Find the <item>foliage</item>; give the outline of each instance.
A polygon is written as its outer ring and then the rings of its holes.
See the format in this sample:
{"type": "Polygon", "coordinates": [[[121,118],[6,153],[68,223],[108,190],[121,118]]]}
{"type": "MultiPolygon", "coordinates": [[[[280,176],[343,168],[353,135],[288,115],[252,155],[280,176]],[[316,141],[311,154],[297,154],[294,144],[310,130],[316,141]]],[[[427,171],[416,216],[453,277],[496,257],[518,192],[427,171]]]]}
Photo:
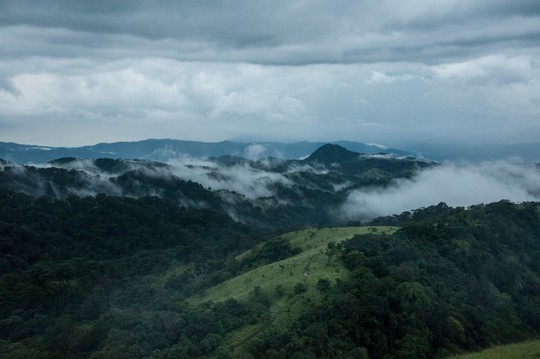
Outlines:
{"type": "Polygon", "coordinates": [[[314,310],[302,316],[291,336],[291,341],[302,341],[301,351],[310,351],[313,356],[330,356],[339,357],[353,347],[364,347],[371,358],[434,358],[539,336],[540,302],[540,265],[540,223],[537,203],[512,204],[506,201],[491,204],[475,206],[469,209],[450,209],[437,220],[410,224],[392,236],[358,235],[342,244],[342,259],[352,275],[348,281],[343,282],[314,310]],[[314,342],[304,333],[317,325],[320,339],[314,342]]]}
{"type": "Polygon", "coordinates": [[[167,199],[188,207],[205,208],[228,214],[253,228],[276,232],[296,229],[303,226],[335,226],[344,224],[336,213],[341,205],[345,202],[352,189],[389,186],[395,178],[409,178],[420,169],[435,165],[433,163],[412,158],[396,158],[389,156],[365,156],[336,145],[325,145],[304,160],[289,160],[267,159],[259,161],[251,161],[237,157],[229,156],[207,159],[215,165],[212,170],[204,164],[184,164],[187,169],[203,173],[214,182],[226,183],[239,181],[235,176],[231,176],[227,173],[236,172],[248,183],[250,177],[245,172],[260,174],[264,173],[269,177],[261,179],[263,190],[256,199],[227,189],[216,190],[183,178],[180,168],[153,161],[101,158],[95,159],[59,158],[42,167],[27,165],[14,165],[5,161],[0,168],[0,187],[35,197],[46,196],[53,199],[66,199],[70,196],[83,196],[101,194],[112,196],[126,196],[136,198],[154,196],[167,199]]]}
{"type": "MultiPolygon", "coordinates": [[[[404,228],[382,227],[323,228],[298,230],[267,240],[267,235],[240,224],[216,210],[179,207],[176,202],[149,196],[139,199],[103,196],[61,199],[35,198],[3,190],[0,194],[0,347],[3,358],[253,358],[442,358],[495,345],[537,338],[540,325],[540,217],[537,203],[512,204],[506,201],[464,209],[441,206],[424,210],[402,222],[404,228]]],[[[113,171],[113,162],[101,164],[113,171]]]]}

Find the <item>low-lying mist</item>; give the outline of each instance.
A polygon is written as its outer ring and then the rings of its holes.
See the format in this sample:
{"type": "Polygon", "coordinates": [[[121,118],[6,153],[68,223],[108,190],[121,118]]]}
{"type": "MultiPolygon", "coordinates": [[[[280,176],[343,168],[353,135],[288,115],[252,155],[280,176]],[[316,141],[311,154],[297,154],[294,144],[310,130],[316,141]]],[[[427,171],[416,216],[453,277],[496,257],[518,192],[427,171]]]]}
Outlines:
{"type": "Polygon", "coordinates": [[[469,206],[475,204],[495,202],[504,199],[516,202],[540,200],[540,169],[538,165],[525,165],[503,161],[499,162],[488,162],[477,165],[467,165],[445,164],[427,169],[420,172],[411,179],[396,179],[391,186],[384,188],[372,188],[352,191],[339,212],[345,218],[359,220],[367,220],[382,216],[402,213],[402,212],[444,202],[451,206],[469,206]]]}
{"type": "Polygon", "coordinates": [[[171,165],[170,172],[182,179],[199,183],[205,187],[215,190],[227,190],[239,193],[249,198],[254,199],[260,197],[272,196],[273,194],[270,188],[273,184],[278,183],[289,185],[290,181],[282,174],[255,168],[246,162],[242,162],[227,166],[210,161],[188,157],[184,157],[179,159],[167,162],[171,165]]]}
{"type": "MultiPolygon", "coordinates": [[[[338,174],[339,168],[328,169],[324,167],[298,162],[249,161],[236,158],[212,159],[200,159],[187,156],[171,160],[167,164],[149,161],[119,160],[81,160],[57,161],[39,168],[0,162],[0,185],[8,189],[19,191],[36,197],[47,195],[62,198],[72,195],[85,196],[103,193],[114,196],[172,196],[183,205],[201,207],[210,206],[211,199],[188,184],[178,184],[180,180],[195,182],[214,191],[224,190],[243,195],[247,201],[256,201],[263,197],[272,197],[277,206],[285,204],[315,211],[305,216],[311,216],[315,213],[323,213],[339,224],[349,220],[367,221],[376,217],[396,214],[444,202],[453,207],[493,202],[505,199],[515,202],[530,201],[540,201],[540,166],[503,161],[478,164],[440,164],[418,171],[412,178],[393,179],[389,186],[387,181],[366,183],[366,177],[361,173],[358,177],[338,174]],[[148,177],[162,179],[157,181],[148,180],[148,177]],[[364,187],[358,187],[362,180],[364,187]]],[[[233,207],[237,204],[245,205],[237,196],[223,193],[219,197],[233,207]]]]}

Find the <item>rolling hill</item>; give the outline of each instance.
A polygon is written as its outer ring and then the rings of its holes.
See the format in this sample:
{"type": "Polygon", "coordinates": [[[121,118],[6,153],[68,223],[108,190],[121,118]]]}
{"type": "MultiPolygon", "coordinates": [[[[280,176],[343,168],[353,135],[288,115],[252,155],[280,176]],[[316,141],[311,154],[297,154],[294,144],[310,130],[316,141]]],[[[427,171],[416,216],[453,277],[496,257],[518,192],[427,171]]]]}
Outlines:
{"type": "Polygon", "coordinates": [[[167,163],[146,159],[129,159],[61,157],[42,165],[22,165],[0,159],[0,351],[5,358],[155,358],[443,358],[497,345],[534,339],[540,336],[540,204],[533,202],[512,203],[508,201],[454,208],[443,203],[377,219],[359,218],[352,227],[340,210],[352,190],[380,191],[396,182],[412,181],[419,171],[439,168],[435,162],[383,154],[361,154],[335,144],[324,144],[303,159],[288,160],[273,157],[256,160],[230,155],[202,159],[180,158],[167,163]]]}
{"type": "Polygon", "coordinates": [[[125,356],[131,358],[289,358],[337,357],[342,358],[442,358],[499,344],[538,338],[540,269],[538,265],[540,220],[538,203],[513,204],[505,201],[468,209],[440,207],[424,211],[437,215],[399,227],[308,228],[274,236],[264,232],[256,232],[207,210],[179,209],[172,202],[156,198],[133,199],[101,196],[62,200],[36,199],[9,191],[0,191],[0,244],[2,249],[0,287],[0,349],[5,358],[40,357],[115,358],[125,356]]]}
{"type": "Polygon", "coordinates": [[[198,208],[208,208],[225,213],[241,222],[258,227],[272,228],[296,228],[304,225],[308,226],[344,224],[347,219],[340,218],[339,209],[351,191],[361,188],[374,187],[383,188],[397,179],[410,177],[420,170],[437,164],[409,157],[404,158],[387,155],[368,155],[350,151],[338,145],[327,144],[322,146],[304,160],[288,160],[267,158],[255,161],[232,156],[211,157],[205,160],[186,159],[165,163],[148,160],[133,160],[102,158],[94,159],[80,159],[73,157],[59,158],[40,166],[19,165],[4,160],[0,167],[0,186],[10,190],[25,193],[34,197],[45,196],[56,198],[102,194],[133,197],[156,196],[175,200],[179,205],[198,208]]]}

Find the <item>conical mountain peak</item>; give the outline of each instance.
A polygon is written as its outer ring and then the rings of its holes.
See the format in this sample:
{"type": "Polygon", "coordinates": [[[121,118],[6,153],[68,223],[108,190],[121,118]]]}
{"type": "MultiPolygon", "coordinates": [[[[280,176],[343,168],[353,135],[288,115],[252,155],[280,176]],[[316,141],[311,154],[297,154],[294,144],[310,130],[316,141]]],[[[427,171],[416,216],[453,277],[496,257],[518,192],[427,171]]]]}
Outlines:
{"type": "Polygon", "coordinates": [[[357,159],[360,154],[356,152],[350,151],[343,147],[335,144],[325,144],[312,153],[305,161],[312,162],[319,162],[324,164],[335,163],[342,163],[351,161],[357,159]]]}

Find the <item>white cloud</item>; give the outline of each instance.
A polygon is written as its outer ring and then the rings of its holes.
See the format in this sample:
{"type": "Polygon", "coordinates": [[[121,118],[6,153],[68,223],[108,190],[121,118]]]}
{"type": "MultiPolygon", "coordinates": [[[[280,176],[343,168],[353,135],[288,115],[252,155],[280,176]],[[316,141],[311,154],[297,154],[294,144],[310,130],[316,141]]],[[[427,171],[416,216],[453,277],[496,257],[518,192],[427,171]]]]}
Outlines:
{"type": "Polygon", "coordinates": [[[488,84],[507,84],[525,82],[531,80],[533,73],[530,56],[520,56],[508,57],[504,55],[490,55],[463,62],[443,64],[433,67],[434,76],[438,79],[454,81],[472,85],[477,84],[483,85],[488,84]]]}
{"type": "Polygon", "coordinates": [[[256,159],[260,158],[263,153],[267,151],[267,147],[261,144],[257,144],[255,143],[250,145],[244,150],[245,154],[248,159],[256,159]]]}
{"type": "Polygon", "coordinates": [[[398,81],[406,81],[411,80],[415,78],[413,75],[407,74],[394,76],[392,75],[387,75],[386,73],[377,71],[372,71],[372,73],[371,78],[365,82],[369,84],[378,83],[384,83],[389,84],[398,81]]]}
{"type": "MultiPolygon", "coordinates": [[[[413,63],[326,65],[288,67],[229,63],[204,63],[182,62],[161,58],[128,59],[89,67],[78,60],[44,58],[29,60],[29,68],[42,68],[44,71],[24,71],[8,78],[16,92],[0,91],[0,140],[47,145],[76,145],[100,142],[150,138],[172,138],[213,141],[235,138],[251,140],[318,140],[329,141],[339,139],[382,143],[394,146],[426,138],[439,141],[490,138],[495,142],[511,138],[521,142],[534,141],[540,134],[536,124],[540,107],[535,99],[540,88],[540,75],[537,58],[528,56],[492,55],[474,60],[433,66],[413,63]],[[476,82],[483,86],[468,86],[476,82]]],[[[6,68],[13,70],[13,63],[7,62],[6,68]]]]}
{"type": "Polygon", "coordinates": [[[242,194],[252,199],[274,195],[271,188],[275,183],[279,183],[290,186],[290,182],[284,175],[257,169],[252,167],[248,164],[237,164],[230,166],[221,166],[209,161],[203,161],[187,157],[183,157],[175,161],[169,161],[172,166],[171,171],[173,174],[185,180],[191,180],[199,183],[214,190],[220,190],[224,189],[242,194]]]}
{"type": "Polygon", "coordinates": [[[451,206],[466,206],[482,203],[488,203],[504,199],[515,201],[531,201],[540,199],[540,169],[535,166],[526,166],[505,162],[489,162],[477,166],[469,165],[443,165],[423,171],[411,179],[399,180],[389,187],[384,189],[360,190],[352,192],[342,208],[342,213],[350,218],[370,219],[380,216],[398,214],[402,212],[443,202],[451,206]]]}

